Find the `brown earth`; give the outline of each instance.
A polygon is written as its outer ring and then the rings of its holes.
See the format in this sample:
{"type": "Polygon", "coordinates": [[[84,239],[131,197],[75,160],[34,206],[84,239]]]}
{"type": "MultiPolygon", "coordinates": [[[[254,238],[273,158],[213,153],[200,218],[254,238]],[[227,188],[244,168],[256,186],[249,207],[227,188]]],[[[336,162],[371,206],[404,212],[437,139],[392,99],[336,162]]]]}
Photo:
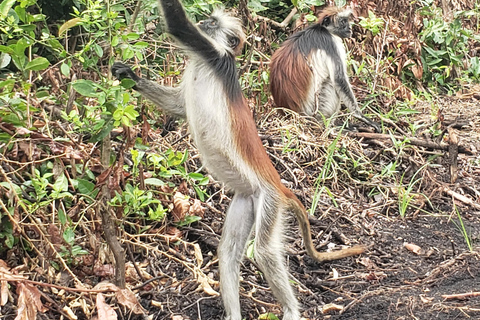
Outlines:
{"type": "MultiPolygon", "coordinates": [[[[432,103],[419,103],[412,108],[421,112],[397,123],[394,132],[408,132],[408,123],[424,126],[424,130],[418,130],[416,137],[426,139],[435,123],[431,114],[441,113],[445,119],[465,123],[455,130],[459,143],[469,151],[458,155],[458,180],[454,183],[449,183],[448,151],[429,149],[408,144],[401,148],[394,147],[387,140],[361,139],[342,134],[335,146],[332,169],[321,184],[329,189],[315,197],[315,181],[328,159],[328,150],[338,135],[338,129],[324,129],[306,119],[294,115],[280,116],[274,111],[259,118],[257,122],[268,151],[284,181],[309,208],[316,198],[318,204],[311,219],[313,232],[319,251],[360,243],[369,248],[360,256],[322,264],[317,263],[305,254],[297,225],[291,216],[287,222],[286,241],[287,262],[304,317],[308,319],[480,319],[480,156],[480,110],[478,100],[445,98],[432,103]],[[402,195],[411,196],[409,206],[402,218],[398,212],[402,195]],[[391,176],[381,173],[394,160],[398,164],[391,176]],[[405,191],[409,183],[414,185],[410,191],[405,191]],[[465,199],[474,200],[469,205],[465,199]]],[[[218,265],[216,250],[221,232],[223,215],[232,195],[212,181],[206,189],[212,197],[201,204],[206,209],[203,219],[186,227],[174,227],[170,215],[165,224],[152,226],[139,237],[133,230],[126,230],[122,236],[127,252],[127,287],[133,291],[151,319],[223,319],[223,309],[218,292],[218,265]],[[139,270],[133,269],[133,260],[139,270]]],[[[253,260],[245,259],[241,271],[241,300],[244,319],[271,319],[264,314],[273,313],[281,319],[281,309],[253,260]]],[[[76,293],[38,285],[46,309],[37,319],[68,319],[67,306],[78,319],[95,319],[95,293],[76,293]]],[[[63,272],[53,275],[42,273],[38,267],[27,273],[32,280],[57,284],[66,288],[74,286],[71,278],[63,272]]],[[[99,274],[80,264],[72,269],[85,286],[93,286],[101,281],[112,281],[111,273],[99,274]]],[[[11,301],[1,308],[0,320],[16,319],[17,282],[9,282],[11,301]]],[[[115,306],[119,319],[146,319],[145,315],[135,315],[111,293],[105,293],[108,305],[115,306]]],[[[189,148],[191,160],[187,163],[192,170],[199,167],[198,156],[188,137],[174,146],[178,151],[189,148]]],[[[19,266],[19,271],[26,271],[22,264],[30,259],[15,250],[3,258],[12,267],[19,266]]],[[[184,124],[178,130],[169,132],[158,138],[159,143],[169,146],[186,132],[184,124]]],[[[447,134],[443,140],[446,144],[450,138],[447,134]]],[[[193,196],[193,190],[183,191],[193,196]]]]}

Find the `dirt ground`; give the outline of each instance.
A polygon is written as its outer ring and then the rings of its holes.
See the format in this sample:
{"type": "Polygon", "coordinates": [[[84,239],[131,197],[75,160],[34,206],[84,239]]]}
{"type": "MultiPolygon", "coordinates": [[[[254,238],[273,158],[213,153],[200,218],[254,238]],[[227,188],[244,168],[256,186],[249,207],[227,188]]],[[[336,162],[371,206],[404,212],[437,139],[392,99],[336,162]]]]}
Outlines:
{"type": "MultiPolygon", "coordinates": [[[[293,217],[288,217],[286,229],[286,258],[294,289],[300,302],[302,315],[306,319],[398,320],[405,319],[480,319],[480,132],[480,110],[478,101],[451,98],[436,101],[446,118],[466,122],[455,131],[461,145],[469,150],[458,155],[458,180],[450,184],[447,152],[415,146],[409,147],[400,154],[386,142],[342,136],[336,147],[351,156],[342,158],[340,153],[335,160],[339,169],[325,183],[333,197],[323,191],[311,220],[312,230],[318,250],[331,250],[355,244],[363,244],[368,248],[364,254],[332,262],[319,264],[306,255],[296,222],[293,217]],[[394,159],[398,160],[397,173],[417,172],[431,155],[439,157],[435,165],[421,171],[421,180],[412,191],[411,207],[402,218],[399,213],[399,187],[386,177],[379,178],[371,172],[379,173],[394,159]],[[359,170],[349,162],[352,157],[362,163],[359,170]],[[376,186],[381,186],[385,192],[371,195],[376,186]],[[458,195],[474,201],[469,203],[458,195]]],[[[223,216],[232,195],[215,182],[208,187],[211,198],[204,203],[206,209],[203,219],[189,226],[169,229],[169,225],[155,226],[140,236],[127,232],[123,239],[127,252],[127,287],[132,290],[145,310],[145,315],[136,315],[112,294],[106,294],[106,303],[114,307],[119,319],[220,320],[224,315],[221,298],[218,294],[218,264],[216,252],[222,228],[223,216]]],[[[332,133],[323,136],[303,119],[296,117],[281,120],[275,114],[257,119],[265,145],[284,181],[309,208],[314,200],[315,182],[325,162],[326,151],[332,142],[332,133]],[[298,140],[285,140],[287,130],[298,140]],[[286,142],[291,150],[283,153],[286,142]]],[[[277,319],[281,319],[282,311],[253,260],[245,258],[241,270],[241,305],[244,319],[277,319]]],[[[39,286],[46,310],[36,319],[75,319],[65,310],[67,305],[77,319],[96,319],[95,294],[68,292],[39,286]]],[[[73,270],[84,284],[93,286],[101,281],[112,281],[111,276],[95,274],[80,265],[73,270]]],[[[420,103],[414,107],[421,112],[408,121],[430,128],[432,123],[430,103],[420,103]]],[[[16,305],[8,302],[0,311],[0,320],[15,320],[16,305]]],[[[51,282],[70,287],[74,284],[67,274],[59,273],[51,282]]],[[[188,138],[178,149],[190,148],[191,167],[200,165],[188,138]]],[[[185,125],[164,136],[174,142],[185,133],[185,125]]],[[[32,272],[31,278],[45,283],[48,276],[32,272]]],[[[395,131],[409,129],[400,123],[395,131]]],[[[16,257],[18,265],[26,260],[16,257]]],[[[12,257],[2,257],[7,261],[13,261],[12,257]]]]}
{"type": "MultiPolygon", "coordinates": [[[[340,204],[334,209],[328,197],[323,197],[315,215],[321,219],[312,218],[311,223],[320,251],[333,246],[360,243],[369,247],[364,255],[321,264],[315,262],[305,254],[295,220],[291,218],[287,227],[286,246],[288,266],[304,317],[308,319],[380,319],[480,319],[480,210],[478,204],[480,197],[480,165],[478,151],[480,147],[480,108],[477,100],[446,99],[437,101],[447,119],[466,120],[469,124],[457,131],[461,144],[473,150],[470,155],[459,154],[459,178],[455,184],[448,184],[448,168],[443,161],[440,167],[424,177],[422,190],[429,193],[430,202],[422,211],[410,210],[403,219],[390,199],[381,199],[375,204],[365,202],[352,191],[336,189],[340,204]],[[464,194],[469,189],[478,206],[472,207],[445,194],[430,186],[439,183],[464,194]],[[474,250],[469,252],[455,209],[460,213],[464,226],[474,250]]],[[[173,277],[162,286],[139,292],[146,307],[151,300],[160,301],[163,309],[151,308],[154,319],[224,319],[221,297],[205,294],[190,272],[171,263],[167,258],[161,257],[151,266],[173,277]],[[178,286],[172,286],[174,281],[178,281],[178,286]]],[[[246,258],[241,269],[241,300],[244,319],[256,319],[270,312],[281,318],[281,310],[271,293],[266,282],[252,260],[246,258]]],[[[205,257],[202,272],[218,281],[218,265],[214,259],[223,217],[218,212],[206,215],[202,224],[192,226],[184,233],[188,242],[199,244],[205,257]]],[[[306,173],[295,190],[303,202],[311,203],[311,182],[308,178],[311,163],[305,161],[306,173]]],[[[415,106],[420,111],[415,120],[420,123],[430,123],[431,105],[426,103],[415,106]]],[[[279,171],[285,170],[286,162],[296,174],[295,163],[300,166],[294,157],[276,164],[279,171]]],[[[363,150],[367,154],[369,148],[378,149],[378,145],[367,144],[363,150]]],[[[281,174],[288,181],[288,171],[281,174]]],[[[319,174],[315,170],[310,174],[319,174]]]]}

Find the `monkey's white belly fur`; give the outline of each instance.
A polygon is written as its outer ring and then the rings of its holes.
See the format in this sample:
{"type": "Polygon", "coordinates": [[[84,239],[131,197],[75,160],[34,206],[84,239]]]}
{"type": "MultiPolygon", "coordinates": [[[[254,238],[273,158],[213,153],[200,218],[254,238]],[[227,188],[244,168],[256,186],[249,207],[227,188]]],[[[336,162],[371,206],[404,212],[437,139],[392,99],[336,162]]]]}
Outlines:
{"type": "MultiPolygon", "coordinates": [[[[309,90],[308,97],[304,105],[304,109],[306,114],[312,115],[320,113],[327,118],[331,117],[341,109],[341,99],[335,88],[335,71],[334,67],[337,62],[332,61],[332,57],[327,54],[323,49],[314,50],[310,55],[310,67],[313,73],[313,82],[309,90]]],[[[333,35],[333,39],[336,44],[338,54],[339,54],[341,61],[346,61],[346,53],[343,44],[342,39],[337,36],[333,35]]]]}
{"type": "Polygon", "coordinates": [[[191,64],[184,74],[185,101],[186,113],[190,131],[198,149],[203,163],[216,179],[225,183],[231,188],[240,193],[249,194],[258,189],[259,183],[257,176],[251,170],[238,152],[234,142],[230,120],[230,113],[223,87],[211,70],[201,65],[191,64]]]}

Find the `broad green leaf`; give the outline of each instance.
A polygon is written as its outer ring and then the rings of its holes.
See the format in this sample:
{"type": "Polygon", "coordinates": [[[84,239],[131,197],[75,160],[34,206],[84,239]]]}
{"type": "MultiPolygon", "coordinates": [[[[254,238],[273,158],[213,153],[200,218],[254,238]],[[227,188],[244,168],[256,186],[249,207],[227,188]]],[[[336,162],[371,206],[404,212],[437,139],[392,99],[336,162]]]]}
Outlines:
{"type": "Polygon", "coordinates": [[[63,33],[79,24],[81,21],[81,19],[77,17],[69,20],[64,23],[59,29],[58,35],[61,36],[63,33]]]}
{"type": "Polygon", "coordinates": [[[7,53],[3,52],[0,55],[0,68],[4,68],[10,64],[10,61],[12,61],[12,57],[7,53]]]}
{"type": "Polygon", "coordinates": [[[75,233],[74,232],[71,228],[67,228],[64,232],[63,235],[64,240],[71,246],[74,244],[75,237],[75,233]]]}
{"type": "Polygon", "coordinates": [[[65,225],[67,221],[67,218],[65,212],[61,209],[60,208],[57,212],[57,214],[58,218],[62,225],[65,225]]]}
{"type": "Polygon", "coordinates": [[[93,192],[95,188],[95,184],[87,180],[83,179],[77,179],[77,188],[79,193],[83,194],[88,195],[93,192]]]}
{"type": "Polygon", "coordinates": [[[131,79],[126,78],[121,80],[121,86],[125,88],[126,89],[132,88],[132,87],[136,85],[136,82],[135,81],[131,79]]]}
{"type": "Polygon", "coordinates": [[[62,63],[62,65],[60,67],[62,73],[65,77],[69,77],[70,75],[70,66],[68,64],[64,63],[62,63]]]}
{"type": "Polygon", "coordinates": [[[42,57],[38,57],[27,63],[25,70],[29,70],[38,71],[46,69],[50,64],[50,63],[46,58],[42,57]]]}
{"type": "Polygon", "coordinates": [[[188,175],[191,179],[199,181],[204,179],[204,175],[200,173],[198,173],[192,172],[194,173],[189,173],[188,175]]]}
{"type": "Polygon", "coordinates": [[[0,14],[3,21],[3,18],[7,17],[9,11],[12,7],[15,4],[16,0],[5,0],[0,3],[0,14]]]}
{"type": "Polygon", "coordinates": [[[144,183],[147,185],[160,186],[164,186],[165,184],[165,182],[159,179],[155,178],[148,178],[144,180],[144,183]]]}
{"type": "Polygon", "coordinates": [[[11,55],[15,53],[15,51],[12,47],[8,46],[0,45],[0,52],[4,52],[9,54],[11,55]]]}
{"type": "Polygon", "coordinates": [[[87,97],[95,97],[96,95],[96,89],[92,81],[88,80],[81,79],[76,81],[72,84],[72,85],[75,91],[76,91],[80,94],[87,97]]]}
{"type": "Polygon", "coordinates": [[[68,180],[65,175],[65,174],[62,173],[56,180],[53,186],[53,189],[58,192],[67,191],[68,189],[68,180]]]}

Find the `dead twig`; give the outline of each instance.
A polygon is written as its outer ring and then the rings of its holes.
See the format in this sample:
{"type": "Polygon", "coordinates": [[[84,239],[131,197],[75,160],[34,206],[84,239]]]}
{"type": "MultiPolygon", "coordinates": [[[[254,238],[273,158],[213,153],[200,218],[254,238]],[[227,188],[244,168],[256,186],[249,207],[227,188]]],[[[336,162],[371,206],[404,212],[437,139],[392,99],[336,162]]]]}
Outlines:
{"type": "Polygon", "coordinates": [[[280,23],[270,19],[266,17],[260,16],[256,16],[256,19],[259,21],[264,21],[270,24],[271,24],[272,27],[276,29],[280,29],[284,30],[286,28],[293,18],[293,17],[298,11],[296,7],[294,7],[286,18],[280,23]]]}
{"type": "Polygon", "coordinates": [[[450,183],[455,183],[457,179],[458,175],[458,138],[454,131],[451,127],[448,128],[449,140],[449,146],[448,151],[449,155],[450,175],[450,183]]]}
{"type": "MultiPolygon", "coordinates": [[[[353,137],[360,138],[372,139],[385,140],[389,140],[394,139],[403,141],[407,138],[410,144],[427,148],[441,150],[448,150],[450,145],[443,143],[439,143],[432,141],[411,137],[384,134],[365,132],[347,132],[348,135],[353,137]]],[[[459,153],[463,153],[469,155],[473,155],[472,151],[466,148],[459,145],[458,150],[459,153]]]]}
{"type": "Polygon", "coordinates": [[[475,201],[471,199],[452,190],[447,187],[443,187],[443,191],[447,194],[451,196],[457,200],[462,202],[473,207],[477,209],[480,209],[480,205],[474,202],[475,201]]]}
{"type": "Polygon", "coordinates": [[[471,297],[475,297],[480,296],[480,292],[469,292],[465,293],[457,294],[446,295],[442,295],[442,299],[443,298],[447,300],[456,299],[462,300],[467,299],[471,297]]]}

